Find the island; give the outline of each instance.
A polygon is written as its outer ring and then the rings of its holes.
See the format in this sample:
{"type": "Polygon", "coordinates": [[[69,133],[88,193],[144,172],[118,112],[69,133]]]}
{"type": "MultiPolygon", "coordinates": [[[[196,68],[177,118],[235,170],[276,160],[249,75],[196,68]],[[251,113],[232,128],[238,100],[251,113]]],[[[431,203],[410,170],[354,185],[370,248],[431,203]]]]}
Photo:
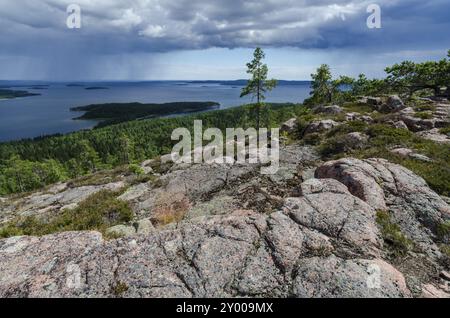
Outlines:
{"type": "Polygon", "coordinates": [[[0,89],[0,99],[10,99],[22,97],[37,96],[38,96],[42,94],[33,93],[27,92],[29,91],[16,90],[4,89],[0,89]]]}
{"type": "Polygon", "coordinates": [[[84,89],[89,90],[105,90],[110,88],[104,87],[87,87],[84,89]]]}
{"type": "Polygon", "coordinates": [[[164,103],[160,104],[154,103],[145,104],[141,103],[117,103],[95,104],[84,106],[71,108],[71,111],[84,112],[86,113],[81,116],[73,119],[75,120],[98,120],[102,121],[96,127],[103,127],[109,125],[132,120],[153,118],[179,114],[184,114],[211,110],[219,108],[220,104],[216,102],[206,101],[208,102],[180,102],[164,103]]]}

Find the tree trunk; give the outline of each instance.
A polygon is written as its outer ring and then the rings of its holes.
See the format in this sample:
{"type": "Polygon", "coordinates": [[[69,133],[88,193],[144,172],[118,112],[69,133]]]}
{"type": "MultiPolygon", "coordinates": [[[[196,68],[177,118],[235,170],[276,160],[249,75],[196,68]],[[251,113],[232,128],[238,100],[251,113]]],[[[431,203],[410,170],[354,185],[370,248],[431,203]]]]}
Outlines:
{"type": "Polygon", "coordinates": [[[257,106],[257,118],[256,127],[257,125],[256,130],[259,135],[260,123],[260,104],[258,101],[257,106]]]}
{"type": "Polygon", "coordinates": [[[257,92],[257,117],[256,130],[259,135],[260,121],[260,107],[261,95],[260,97],[261,91],[261,82],[259,79],[258,83],[257,92]]]}

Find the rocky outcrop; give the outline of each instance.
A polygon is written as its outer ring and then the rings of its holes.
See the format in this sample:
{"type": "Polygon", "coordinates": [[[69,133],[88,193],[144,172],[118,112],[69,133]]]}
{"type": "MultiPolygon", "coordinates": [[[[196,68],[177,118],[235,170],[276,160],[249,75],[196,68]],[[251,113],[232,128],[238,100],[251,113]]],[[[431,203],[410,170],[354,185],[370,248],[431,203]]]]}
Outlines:
{"type": "Polygon", "coordinates": [[[372,117],[367,115],[363,115],[359,113],[351,112],[345,114],[345,120],[348,121],[362,121],[369,124],[374,122],[372,121],[374,121],[372,117]]]}
{"type": "Polygon", "coordinates": [[[61,183],[43,191],[40,191],[16,200],[8,200],[1,209],[0,218],[0,224],[17,217],[23,216],[40,215],[38,216],[52,215],[68,208],[75,208],[81,202],[91,195],[104,190],[117,191],[121,189],[125,186],[125,182],[121,181],[99,185],[92,185],[76,187],[72,187],[67,183],[61,183]]]}
{"type": "Polygon", "coordinates": [[[313,108],[313,113],[318,114],[336,115],[342,113],[343,111],[343,110],[340,106],[336,105],[332,105],[330,106],[318,106],[313,108]]]}
{"type": "Polygon", "coordinates": [[[407,157],[421,161],[426,162],[431,162],[432,160],[428,157],[424,155],[417,153],[413,150],[408,148],[396,148],[390,150],[391,153],[407,158],[407,157]]]}
{"type": "Polygon", "coordinates": [[[398,120],[402,121],[408,128],[410,130],[414,132],[418,132],[430,130],[434,129],[439,128],[447,127],[450,123],[449,117],[450,113],[450,104],[442,103],[432,104],[435,109],[434,111],[430,111],[423,113],[427,115],[425,118],[417,117],[417,113],[412,107],[408,107],[401,110],[398,114],[398,120]]]}
{"type": "Polygon", "coordinates": [[[440,130],[436,128],[433,129],[419,132],[418,131],[417,135],[425,139],[427,139],[433,141],[437,143],[446,144],[450,144],[450,137],[447,135],[440,133],[440,130]]]}
{"type": "Polygon", "coordinates": [[[381,106],[383,102],[382,100],[383,99],[379,97],[363,96],[365,97],[361,97],[358,101],[358,103],[365,104],[367,104],[376,110],[378,110],[379,106],[381,106]]]}
{"type": "Polygon", "coordinates": [[[343,141],[346,146],[350,149],[362,149],[367,144],[368,140],[368,136],[362,133],[358,132],[347,133],[343,138],[343,141]]]}
{"type": "Polygon", "coordinates": [[[303,260],[298,265],[298,274],[295,279],[293,295],[297,297],[313,297],[320,298],[324,297],[328,298],[339,297],[349,298],[362,297],[368,298],[381,297],[399,297],[399,295],[405,297],[410,295],[403,275],[391,265],[380,259],[371,260],[371,261],[360,259],[344,260],[331,256],[325,259],[316,257],[303,260]],[[364,277],[371,268],[375,268],[380,274],[379,278],[375,280],[362,281],[360,277],[364,277]],[[311,288],[314,286],[321,286],[318,288],[311,288]]]}
{"type": "Polygon", "coordinates": [[[319,133],[326,131],[338,126],[340,124],[333,120],[320,120],[318,121],[314,121],[308,125],[304,132],[304,134],[319,133]]]}
{"type": "MultiPolygon", "coordinates": [[[[376,219],[378,210],[389,211],[392,219],[419,248],[418,253],[438,269],[440,253],[434,241],[438,225],[450,217],[449,205],[426,185],[425,181],[405,168],[382,159],[361,160],[349,158],[318,164],[318,158],[312,148],[293,144],[280,150],[280,170],[273,176],[261,176],[257,165],[168,165],[167,170],[156,179],[131,186],[119,198],[131,204],[138,218],[128,224],[119,225],[107,230],[112,237],[126,236],[107,240],[98,232],[68,232],[38,237],[14,237],[0,240],[0,297],[408,297],[423,294],[434,296],[445,295],[429,277],[414,277],[420,290],[410,288],[411,269],[405,270],[405,265],[393,263],[386,255],[383,237],[376,219]],[[157,223],[155,217],[160,213],[183,209],[183,217],[169,224],[157,223]]],[[[69,190],[61,185],[54,194],[64,198],[69,190]]],[[[352,139],[363,140],[366,136],[352,134],[352,139]]],[[[124,183],[113,183],[117,188],[124,183]]]]}
{"type": "Polygon", "coordinates": [[[438,195],[430,189],[424,180],[402,166],[391,163],[383,159],[372,159],[362,160],[348,158],[329,162],[316,169],[316,177],[336,179],[346,185],[351,193],[366,202],[372,207],[377,210],[389,211],[394,221],[410,239],[416,242],[423,252],[436,259],[441,256],[439,249],[433,241],[438,226],[450,218],[450,209],[447,203],[438,195]]]}
{"type": "Polygon", "coordinates": [[[403,102],[400,97],[396,95],[391,95],[393,96],[389,96],[386,103],[381,105],[382,106],[378,109],[382,112],[389,113],[395,113],[405,108],[405,106],[403,102]]]}
{"type": "Polygon", "coordinates": [[[283,133],[283,132],[285,133],[292,134],[298,131],[298,122],[296,118],[292,118],[290,119],[281,125],[280,132],[283,133]]]}
{"type": "Polygon", "coordinates": [[[288,200],[282,211],[273,213],[269,216],[251,211],[236,211],[229,215],[195,219],[179,224],[178,228],[159,231],[152,234],[108,241],[104,241],[97,232],[72,232],[40,237],[18,237],[0,240],[0,297],[221,297],[244,296],[277,297],[407,297],[411,295],[405,285],[403,276],[387,263],[370,255],[376,255],[380,242],[371,208],[359,199],[351,195],[345,186],[334,180],[313,180],[301,186],[304,197],[298,202],[306,208],[305,212],[293,205],[294,198],[288,200]],[[313,209],[323,209],[322,200],[331,196],[341,199],[349,199],[349,203],[341,208],[336,200],[331,212],[323,215],[313,209]],[[376,282],[372,282],[372,269],[376,269],[376,282]],[[350,252],[350,245],[361,247],[350,252]],[[308,220],[307,213],[318,220],[308,220]],[[363,236],[358,237],[353,229],[363,236]],[[347,258],[348,253],[355,257],[347,258]]]}
{"type": "Polygon", "coordinates": [[[375,221],[375,212],[371,207],[361,200],[351,194],[343,184],[333,179],[309,179],[301,185],[302,198],[288,198],[282,210],[298,223],[310,229],[314,229],[324,234],[334,241],[339,254],[346,255],[353,255],[355,254],[371,256],[377,256],[377,251],[381,246],[381,242],[379,238],[379,233],[375,221]]]}

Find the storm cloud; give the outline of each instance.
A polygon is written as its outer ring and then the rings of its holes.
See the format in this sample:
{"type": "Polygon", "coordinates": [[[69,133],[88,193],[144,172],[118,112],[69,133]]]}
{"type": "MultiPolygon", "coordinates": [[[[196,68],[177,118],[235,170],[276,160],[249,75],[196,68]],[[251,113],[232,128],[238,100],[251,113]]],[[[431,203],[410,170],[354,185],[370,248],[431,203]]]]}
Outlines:
{"type": "Polygon", "coordinates": [[[111,68],[114,63],[118,66],[117,72],[125,76],[136,69],[144,57],[151,68],[152,56],[188,50],[205,50],[213,48],[232,49],[262,47],[269,48],[291,48],[305,50],[336,50],[352,52],[356,50],[364,54],[394,54],[398,52],[445,51],[450,42],[450,22],[448,18],[450,2],[445,0],[422,1],[416,0],[379,0],[375,2],[382,8],[382,29],[370,29],[366,27],[367,6],[375,1],[344,0],[340,1],[323,0],[78,0],[2,0],[0,7],[0,65],[6,74],[11,73],[13,68],[18,77],[33,73],[60,74],[56,77],[94,77],[98,69],[111,68]],[[82,29],[67,29],[67,5],[77,3],[82,9],[82,29]],[[127,69],[118,69],[125,64],[127,69]]]}

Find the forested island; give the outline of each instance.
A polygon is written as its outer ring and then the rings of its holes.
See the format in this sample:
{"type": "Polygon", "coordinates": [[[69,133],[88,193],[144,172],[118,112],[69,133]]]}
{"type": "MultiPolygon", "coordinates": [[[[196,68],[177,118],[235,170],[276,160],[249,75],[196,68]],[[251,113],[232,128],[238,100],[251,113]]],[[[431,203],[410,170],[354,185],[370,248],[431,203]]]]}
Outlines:
{"type": "Polygon", "coordinates": [[[33,93],[27,92],[29,91],[16,90],[4,89],[0,89],[0,99],[10,99],[22,97],[38,96],[42,94],[33,93]]]}
{"type": "Polygon", "coordinates": [[[86,113],[79,117],[74,118],[78,120],[103,120],[97,127],[102,127],[104,126],[137,119],[145,119],[158,117],[162,117],[175,114],[199,112],[218,108],[220,105],[215,102],[174,102],[161,104],[151,103],[147,104],[137,103],[117,103],[95,104],[84,106],[71,108],[71,111],[82,111],[86,113]]]}
{"type": "Polygon", "coordinates": [[[93,87],[87,87],[84,89],[89,90],[106,90],[110,88],[104,87],[95,86],[93,87]]]}

